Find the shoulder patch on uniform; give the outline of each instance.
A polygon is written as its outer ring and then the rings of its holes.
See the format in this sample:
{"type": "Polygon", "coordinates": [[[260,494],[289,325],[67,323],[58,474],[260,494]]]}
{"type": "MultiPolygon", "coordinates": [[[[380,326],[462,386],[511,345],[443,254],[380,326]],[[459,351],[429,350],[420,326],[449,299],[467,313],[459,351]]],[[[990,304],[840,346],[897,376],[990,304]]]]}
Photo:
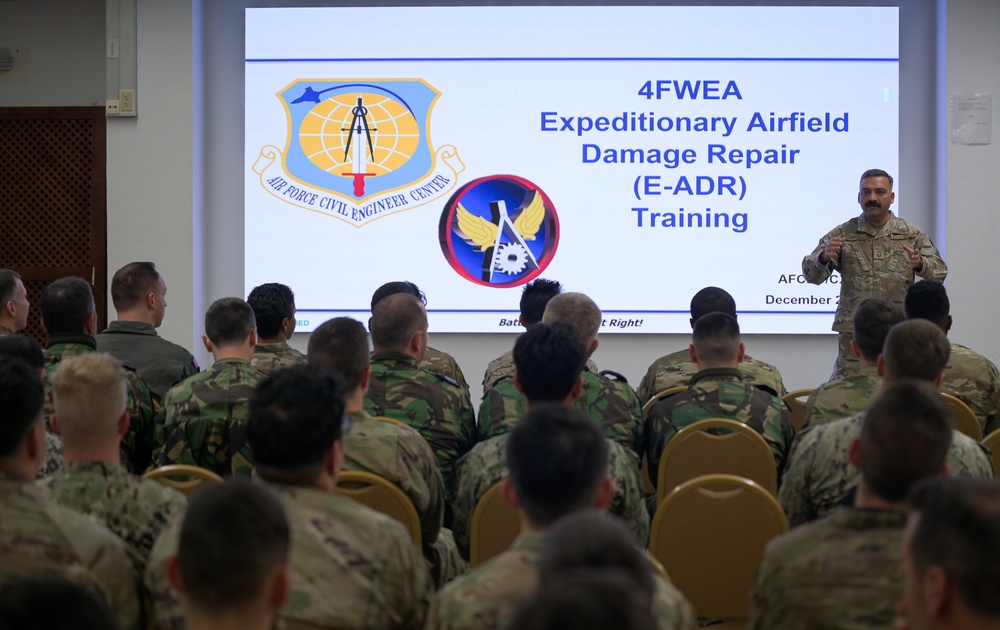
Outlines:
{"type": "Polygon", "coordinates": [[[458,381],[446,375],[436,372],[428,372],[433,375],[439,379],[448,383],[456,387],[461,387],[458,381]]]}
{"type": "Polygon", "coordinates": [[[627,380],[625,376],[621,374],[611,370],[603,370],[599,372],[599,375],[617,381],[627,384],[627,380]]]}

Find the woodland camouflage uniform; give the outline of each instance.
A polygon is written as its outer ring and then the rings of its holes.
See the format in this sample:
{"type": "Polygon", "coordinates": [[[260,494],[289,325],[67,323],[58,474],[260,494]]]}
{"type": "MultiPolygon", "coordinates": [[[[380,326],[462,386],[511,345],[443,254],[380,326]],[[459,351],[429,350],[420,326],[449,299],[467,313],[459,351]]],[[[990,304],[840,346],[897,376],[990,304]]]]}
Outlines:
{"type": "MultiPolygon", "coordinates": [[[[657,359],[648,369],[637,389],[640,404],[644,405],[660,391],[679,386],[687,386],[692,378],[698,371],[697,364],[691,360],[689,350],[681,350],[657,359]]],[[[787,393],[780,373],[774,366],[745,355],[739,366],[745,382],[780,398],[787,393]]]]}
{"type": "Polygon", "coordinates": [[[305,363],[307,358],[298,350],[291,347],[286,341],[271,343],[259,343],[255,346],[254,353],[250,361],[251,365],[263,372],[268,374],[279,369],[305,363]]]}

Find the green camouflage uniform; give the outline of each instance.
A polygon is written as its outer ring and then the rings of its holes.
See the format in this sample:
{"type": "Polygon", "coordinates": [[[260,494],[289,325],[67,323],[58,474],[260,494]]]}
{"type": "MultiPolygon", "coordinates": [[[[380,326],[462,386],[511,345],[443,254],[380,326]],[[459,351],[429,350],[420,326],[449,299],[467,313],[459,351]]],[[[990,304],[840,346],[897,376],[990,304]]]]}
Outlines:
{"type": "MultiPolygon", "coordinates": [[[[792,527],[823,517],[838,507],[858,485],[860,472],[849,462],[848,447],[854,439],[860,438],[864,417],[863,412],[854,416],[807,429],[800,433],[792,447],[778,497],[792,527]]],[[[947,456],[951,476],[993,479],[994,475],[992,461],[987,449],[979,443],[955,430],[947,456]]]]}
{"type": "Polygon", "coordinates": [[[804,420],[803,427],[806,428],[848,417],[864,411],[877,396],[881,386],[881,379],[877,373],[877,369],[875,365],[861,368],[860,373],[846,376],[840,379],[823,384],[810,395],[803,410],[804,420]]]}
{"type": "Polygon", "coordinates": [[[995,430],[1000,429],[1000,375],[996,366],[987,358],[959,344],[952,343],[949,361],[945,369],[945,377],[939,389],[958,398],[967,404],[977,417],[983,429],[984,436],[995,430]]]}
{"type": "MultiPolygon", "coordinates": [[[[154,418],[160,410],[160,402],[136,371],[126,367],[125,372],[128,400],[127,408],[130,414],[130,426],[121,443],[122,462],[130,472],[143,473],[150,465],[154,448],[154,418]]],[[[93,336],[82,334],[50,335],[46,352],[45,381],[46,396],[51,400],[52,392],[51,378],[63,358],[94,352],[96,348],[96,342],[93,336]]],[[[46,423],[51,431],[51,416],[46,416],[46,423]]]]}
{"type": "MultiPolygon", "coordinates": [[[[663,390],[679,386],[687,386],[692,378],[698,371],[697,363],[691,361],[689,350],[683,350],[659,358],[649,368],[636,391],[641,405],[644,405],[658,393],[663,390]]],[[[776,367],[753,358],[745,354],[739,366],[745,382],[780,398],[787,393],[780,373],[776,367]]]]}
{"type": "MultiPolygon", "coordinates": [[[[658,471],[661,454],[668,441],[680,430],[697,421],[714,418],[737,420],[759,432],[771,448],[779,472],[782,470],[793,435],[790,414],[779,399],[745,382],[740,370],[735,368],[714,368],[700,371],[693,376],[688,389],[656,404],[649,412],[645,426],[645,450],[651,471],[658,471]]],[[[651,473],[651,480],[656,483],[656,475],[651,473]]]]}
{"type": "Polygon", "coordinates": [[[163,401],[163,411],[157,421],[157,465],[180,464],[194,465],[214,471],[220,475],[239,474],[250,476],[253,465],[252,452],[246,436],[246,421],[249,411],[249,401],[255,388],[267,376],[242,359],[220,359],[207,370],[186,379],[169,390],[163,401]]]}
{"type": "Polygon", "coordinates": [[[92,522],[88,517],[51,502],[35,487],[0,473],[0,584],[19,578],[49,577],[66,579],[83,587],[105,602],[123,630],[139,629],[140,613],[136,575],[122,542],[105,528],[92,522]]]}
{"type": "Polygon", "coordinates": [[[44,460],[36,475],[36,479],[40,480],[52,475],[60,469],[63,465],[63,445],[62,438],[46,431],[45,433],[46,445],[46,450],[44,460]]]}
{"type": "MultiPolygon", "coordinates": [[[[499,357],[491,361],[487,367],[483,379],[483,392],[488,391],[501,381],[509,379],[513,379],[515,372],[515,366],[513,356],[513,350],[510,350],[499,357]]],[[[592,359],[588,359],[586,365],[586,369],[591,372],[595,373],[599,372],[597,365],[592,359]]]]}
{"type": "MultiPolygon", "coordinates": [[[[538,566],[545,534],[537,532],[522,533],[507,551],[487,561],[468,574],[445,586],[433,599],[425,630],[505,630],[523,602],[536,593],[538,581],[538,566]]],[[[660,630],[694,630],[698,625],[693,609],[682,594],[656,574],[654,578],[656,587],[653,603],[653,613],[660,630]]]]}
{"type": "Polygon", "coordinates": [[[903,590],[904,574],[900,556],[901,533],[908,516],[902,512],[842,507],[825,518],[799,527],[772,540],[767,546],[751,598],[750,627],[756,630],[779,628],[832,628],[845,629],[890,628],[903,590]]]}
{"type": "Polygon", "coordinates": [[[161,532],[174,520],[183,514],[187,506],[187,498],[177,491],[150,480],[142,480],[124,470],[121,466],[101,463],[67,463],[59,472],[39,484],[41,491],[58,504],[89,516],[109,529],[124,542],[138,576],[143,573],[153,544],[161,532]]]}
{"type": "Polygon", "coordinates": [[[865,220],[863,214],[838,226],[821,238],[816,248],[802,260],[802,271],[806,280],[813,284],[823,284],[835,270],[840,274],[840,295],[832,329],[840,333],[837,377],[856,372],[861,368],[850,347],[854,309],[864,298],[875,297],[887,300],[902,308],[907,288],[915,281],[915,276],[940,282],[946,279],[948,268],[930,238],[922,231],[890,212],[888,222],[877,229],[865,220]],[[839,257],[824,264],[819,263],[819,256],[828,242],[837,236],[845,239],[839,257]],[[903,246],[920,251],[922,266],[918,273],[909,266],[909,258],[903,246]]]}
{"type": "Polygon", "coordinates": [[[418,366],[423,370],[445,376],[456,382],[464,391],[467,396],[469,395],[469,386],[460,367],[455,359],[450,355],[444,352],[428,346],[425,351],[424,357],[418,366]]]}
{"type": "Polygon", "coordinates": [[[257,343],[250,364],[264,373],[269,374],[279,369],[306,363],[306,356],[296,349],[291,347],[286,341],[271,343],[257,343]]]}
{"type": "MultiPolygon", "coordinates": [[[[575,405],[602,426],[608,438],[635,452],[639,452],[641,441],[642,416],[640,403],[624,379],[611,372],[596,374],[585,370],[582,374],[583,386],[575,405]],[[610,374],[616,378],[610,378],[604,374],[610,374]]],[[[526,400],[523,394],[517,390],[512,379],[502,381],[485,393],[479,411],[479,435],[482,439],[507,434],[526,412],[526,400]]]]}
{"type": "Polygon", "coordinates": [[[96,336],[97,351],[106,352],[114,356],[125,365],[137,371],[155,395],[160,399],[176,383],[198,372],[199,368],[197,362],[188,350],[159,336],[153,326],[145,322],[125,321],[112,321],[106,330],[96,336]]]}
{"type": "Polygon", "coordinates": [[[449,502],[454,495],[454,465],[456,460],[469,450],[476,441],[475,415],[468,393],[450,377],[419,368],[413,359],[401,353],[384,352],[372,354],[371,373],[368,391],[364,400],[364,411],[372,415],[389,417],[403,422],[415,429],[426,439],[434,452],[445,486],[446,497],[449,502]]]}
{"type": "MultiPolygon", "coordinates": [[[[472,516],[477,504],[489,488],[506,476],[506,434],[489,439],[476,445],[456,466],[458,484],[454,506],[453,535],[459,550],[464,558],[469,559],[472,516]]],[[[614,480],[614,493],[609,512],[622,518],[640,541],[648,541],[650,520],[648,509],[645,503],[637,456],[630,450],[609,439],[608,475],[614,480]]]]}
{"type": "MultiPolygon", "coordinates": [[[[426,564],[406,530],[395,520],[340,495],[317,488],[267,484],[284,504],[291,531],[289,599],[281,611],[282,617],[312,624],[318,628],[335,628],[347,630],[388,629],[420,629],[426,615],[431,587],[426,564]]],[[[179,527],[174,525],[163,534],[154,547],[145,577],[152,604],[151,627],[160,630],[179,630],[184,628],[184,607],[180,596],[168,582],[166,560],[176,552],[179,527]]]]}

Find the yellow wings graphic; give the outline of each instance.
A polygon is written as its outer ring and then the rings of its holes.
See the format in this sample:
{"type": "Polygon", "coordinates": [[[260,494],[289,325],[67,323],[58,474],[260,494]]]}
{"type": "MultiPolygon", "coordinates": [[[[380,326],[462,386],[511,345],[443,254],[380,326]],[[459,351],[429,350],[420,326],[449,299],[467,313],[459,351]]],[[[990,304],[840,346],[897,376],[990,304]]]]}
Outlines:
{"type": "MultiPolygon", "coordinates": [[[[498,230],[498,226],[483,218],[472,214],[459,203],[456,214],[458,225],[456,230],[462,238],[471,245],[478,247],[480,252],[495,245],[498,230]]],[[[544,200],[536,190],[531,201],[520,213],[514,222],[514,229],[527,241],[535,240],[536,235],[545,216],[544,200]]]]}
{"type": "Polygon", "coordinates": [[[535,191],[532,201],[523,209],[518,217],[514,222],[514,226],[517,232],[527,241],[535,240],[535,236],[545,215],[544,201],[538,191],[535,191]]]}

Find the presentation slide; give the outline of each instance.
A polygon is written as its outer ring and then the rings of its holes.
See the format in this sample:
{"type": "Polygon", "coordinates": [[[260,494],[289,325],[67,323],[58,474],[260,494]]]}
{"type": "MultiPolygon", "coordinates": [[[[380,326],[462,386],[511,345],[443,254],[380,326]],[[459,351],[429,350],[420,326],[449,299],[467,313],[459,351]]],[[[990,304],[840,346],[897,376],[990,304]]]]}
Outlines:
{"type": "MultiPolygon", "coordinates": [[[[507,7],[260,8],[246,10],[245,85],[245,286],[286,281],[296,293],[298,330],[310,331],[329,318],[346,315],[367,323],[372,292],[385,281],[412,280],[426,295],[431,332],[518,332],[518,301],[524,284],[541,276],[591,296],[604,312],[603,333],[688,333],[690,297],[704,286],[721,286],[734,296],[745,333],[829,333],[839,293],[839,274],[817,287],[801,277],[801,261],[830,229],[860,214],[857,198],[860,174],[871,167],[898,173],[898,9],[894,7],[507,7]]],[[[894,211],[906,218],[905,195],[897,186],[894,211]]]]}

